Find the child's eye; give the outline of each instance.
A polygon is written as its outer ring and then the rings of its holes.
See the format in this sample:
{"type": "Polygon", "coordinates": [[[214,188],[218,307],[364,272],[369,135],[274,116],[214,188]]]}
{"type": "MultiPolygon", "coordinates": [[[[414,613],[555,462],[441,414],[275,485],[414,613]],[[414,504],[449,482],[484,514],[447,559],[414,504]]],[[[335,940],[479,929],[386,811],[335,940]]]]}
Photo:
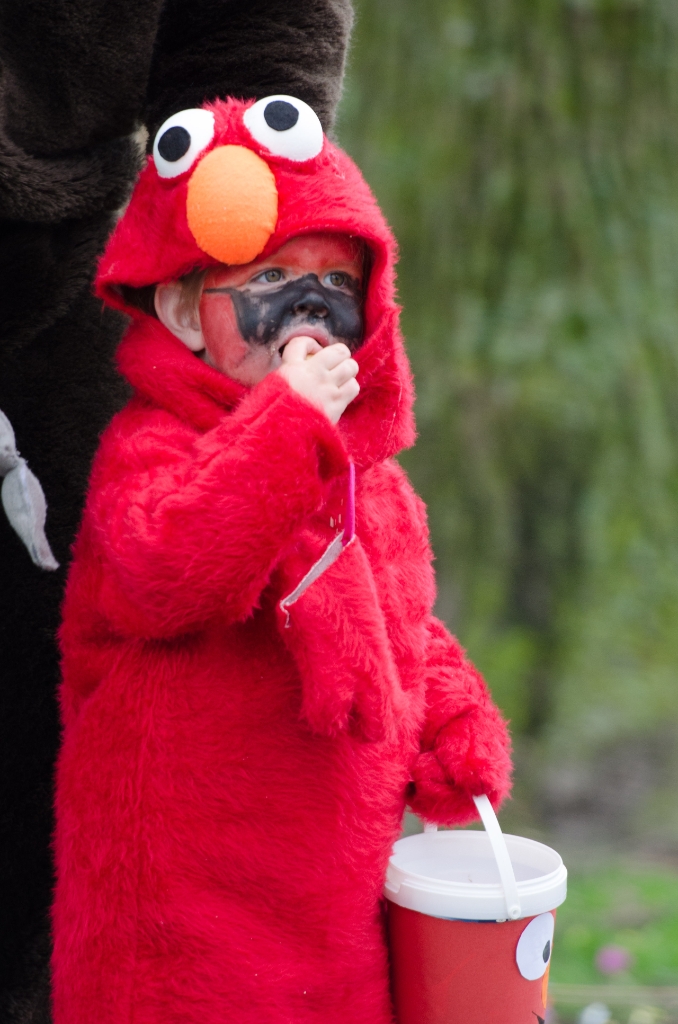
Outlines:
{"type": "Polygon", "coordinates": [[[283,273],[281,269],[272,268],[261,273],[254,278],[254,282],[269,283],[275,283],[281,281],[283,278],[283,273]]]}
{"type": "Polygon", "coordinates": [[[326,280],[334,287],[342,287],[348,284],[348,274],[341,272],[332,272],[327,275],[326,280]]]}

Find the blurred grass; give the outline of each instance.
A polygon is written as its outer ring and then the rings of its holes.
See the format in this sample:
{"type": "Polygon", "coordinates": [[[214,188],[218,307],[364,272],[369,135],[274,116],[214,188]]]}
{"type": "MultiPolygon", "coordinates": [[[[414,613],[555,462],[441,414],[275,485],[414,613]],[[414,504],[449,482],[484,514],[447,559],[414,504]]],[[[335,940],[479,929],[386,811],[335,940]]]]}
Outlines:
{"type": "Polygon", "coordinates": [[[603,946],[611,944],[622,946],[632,954],[633,964],[628,972],[610,979],[613,984],[678,985],[678,873],[666,867],[618,866],[572,871],[568,884],[568,898],[558,912],[551,975],[553,982],[576,984],[600,984],[607,979],[595,967],[595,954],[603,946]]]}

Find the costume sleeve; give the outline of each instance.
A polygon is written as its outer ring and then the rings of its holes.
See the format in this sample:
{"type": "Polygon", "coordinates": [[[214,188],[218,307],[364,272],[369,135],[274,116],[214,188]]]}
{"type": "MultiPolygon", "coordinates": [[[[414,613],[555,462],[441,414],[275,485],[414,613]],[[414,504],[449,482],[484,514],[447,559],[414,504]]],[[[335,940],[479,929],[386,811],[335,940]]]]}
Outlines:
{"type": "MultiPolygon", "coordinates": [[[[111,4],[93,0],[0,0],[0,227],[0,265],[3,281],[0,304],[4,332],[0,352],[13,343],[25,346],[68,316],[78,336],[95,318],[81,310],[83,293],[88,294],[95,265],[112,225],[112,214],[127,198],[140,162],[139,148],[132,137],[142,111],[162,0],[112,0],[111,4]]],[[[57,405],[62,389],[55,381],[49,403],[57,405]]],[[[112,326],[117,337],[122,327],[119,318],[112,326]]],[[[75,375],[69,352],[70,377],[75,375]]],[[[56,345],[51,337],[42,344],[56,345]]],[[[21,449],[25,438],[16,437],[21,449]]],[[[77,337],[83,347],[90,342],[77,337]]]]}
{"type": "Polygon", "coordinates": [[[175,429],[141,430],[128,438],[116,439],[114,427],[109,439],[115,459],[103,457],[94,474],[86,521],[92,523],[104,557],[98,601],[116,631],[150,639],[176,636],[212,620],[233,621],[244,619],[254,608],[282,551],[293,542],[297,528],[322,504],[326,479],[347,470],[348,462],[339,435],[325,415],[296,394],[278,374],[270,374],[217,427],[196,439],[189,449],[178,446],[175,429]]]}
{"type": "MultiPolygon", "coordinates": [[[[347,730],[360,740],[371,742],[395,739],[405,702],[389,638],[385,617],[379,602],[371,567],[359,538],[355,537],[341,553],[335,562],[286,610],[278,603],[277,615],[280,634],[296,662],[302,685],[302,717],[314,732],[323,736],[335,736],[347,730]]],[[[294,550],[280,568],[281,593],[288,594],[293,590],[322,551],[311,531],[302,531],[294,550]]]]}
{"type": "Polygon", "coordinates": [[[105,140],[129,134],[134,128],[144,102],[162,0],[110,0],[106,3],[95,0],[2,0],[0,7],[0,58],[4,73],[5,126],[12,140],[28,153],[45,157],[81,151],[105,140]]]}
{"type": "Polygon", "coordinates": [[[317,113],[326,132],[331,129],[340,96],[346,53],[353,17],[351,0],[242,0],[233,3],[221,0],[165,0],[148,88],[145,118],[152,139],[162,121],[173,112],[201,104],[206,100],[230,95],[245,99],[277,94],[293,95],[308,103],[317,113]]]}
{"type": "Polygon", "coordinates": [[[439,620],[431,617],[428,633],[427,672],[427,712],[421,739],[420,752],[414,764],[408,802],[414,812],[429,821],[445,825],[464,824],[478,817],[472,796],[486,793],[495,809],[509,793],[511,768],[510,741],[506,724],[492,701],[482,677],[466,658],[460,646],[439,620]]]}

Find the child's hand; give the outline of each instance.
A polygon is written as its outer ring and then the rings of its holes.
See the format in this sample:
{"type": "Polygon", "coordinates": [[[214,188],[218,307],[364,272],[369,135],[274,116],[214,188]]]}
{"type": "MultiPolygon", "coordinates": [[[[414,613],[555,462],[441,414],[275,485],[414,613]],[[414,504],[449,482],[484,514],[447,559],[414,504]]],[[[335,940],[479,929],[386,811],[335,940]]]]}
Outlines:
{"type": "Polygon", "coordinates": [[[277,371],[286,379],[291,388],[325,413],[332,423],[336,424],[348,405],[359,393],[360,387],[356,379],[359,367],[356,361],[352,359],[348,347],[341,342],[322,347],[315,339],[305,336],[294,337],[285,347],[282,356],[282,365],[277,371]]]}

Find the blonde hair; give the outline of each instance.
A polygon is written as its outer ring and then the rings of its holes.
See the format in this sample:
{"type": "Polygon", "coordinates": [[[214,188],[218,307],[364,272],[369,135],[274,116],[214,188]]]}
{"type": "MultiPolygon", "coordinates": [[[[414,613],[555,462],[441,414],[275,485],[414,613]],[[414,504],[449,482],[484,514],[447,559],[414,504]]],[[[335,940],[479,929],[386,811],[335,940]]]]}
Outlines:
{"type": "MultiPolygon", "coordinates": [[[[179,305],[179,315],[184,321],[189,321],[196,316],[207,271],[206,269],[195,268],[177,280],[181,287],[179,305]]],[[[154,284],[140,287],[125,285],[118,286],[118,290],[127,305],[138,309],[150,316],[157,318],[155,307],[155,292],[157,286],[154,284]]]]}
{"type": "Polygon", "coordinates": [[[199,307],[202,291],[207,273],[207,269],[195,268],[179,279],[181,289],[179,301],[177,307],[177,316],[186,323],[199,318],[199,307]]]}

